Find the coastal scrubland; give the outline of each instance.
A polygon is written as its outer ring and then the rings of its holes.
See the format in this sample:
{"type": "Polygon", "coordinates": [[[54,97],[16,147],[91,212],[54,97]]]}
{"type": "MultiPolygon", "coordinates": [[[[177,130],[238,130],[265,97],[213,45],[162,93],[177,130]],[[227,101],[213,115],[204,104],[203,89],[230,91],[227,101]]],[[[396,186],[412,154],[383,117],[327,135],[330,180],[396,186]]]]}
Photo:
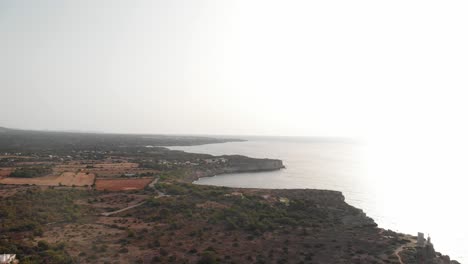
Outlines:
{"type": "MultiPolygon", "coordinates": [[[[2,176],[0,183],[0,253],[16,253],[20,263],[396,263],[456,263],[434,251],[431,244],[417,248],[415,237],[382,229],[360,209],[347,205],[341,192],[321,190],[278,190],[244,189],[195,185],[190,182],[200,177],[233,172],[274,170],[284,168],[280,160],[256,159],[240,156],[215,156],[174,151],[154,145],[177,142],[184,144],[215,143],[223,140],[204,138],[176,138],[154,137],[154,141],[112,135],[110,140],[106,135],[80,135],[73,133],[60,136],[73,143],[51,143],[47,133],[21,132],[15,139],[15,132],[10,131],[6,137],[0,133],[0,165],[2,176]],[[20,176],[35,168],[48,168],[29,177],[20,176]],[[10,142],[19,142],[16,149],[10,142]],[[27,145],[29,136],[32,143],[27,145]],[[38,146],[48,146],[42,150],[38,146]]],[[[55,131],[49,137],[58,137],[55,131]]]]}

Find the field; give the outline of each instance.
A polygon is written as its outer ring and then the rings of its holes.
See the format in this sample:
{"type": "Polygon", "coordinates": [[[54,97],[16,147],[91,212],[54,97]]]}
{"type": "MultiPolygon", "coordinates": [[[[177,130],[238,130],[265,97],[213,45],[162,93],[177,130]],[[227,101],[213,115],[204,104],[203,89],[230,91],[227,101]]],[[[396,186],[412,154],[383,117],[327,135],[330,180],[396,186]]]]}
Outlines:
{"type": "Polygon", "coordinates": [[[72,170],[89,169],[97,169],[101,170],[118,171],[124,171],[126,170],[138,168],[139,165],[137,163],[124,162],[120,163],[89,163],[83,164],[77,163],[61,164],[54,167],[58,171],[68,171],[72,170]]]}
{"type": "Polygon", "coordinates": [[[117,191],[122,190],[140,190],[145,188],[153,179],[151,176],[150,178],[146,178],[126,179],[97,179],[96,182],[96,189],[99,190],[117,191]]]}
{"type": "Polygon", "coordinates": [[[16,159],[28,159],[32,157],[28,156],[24,156],[10,155],[0,155],[0,159],[7,159],[11,158],[16,159]]]}
{"type": "Polygon", "coordinates": [[[108,178],[110,181],[99,180],[98,189],[103,190],[139,190],[144,188],[153,178],[149,178],[115,179],[127,174],[142,176],[151,176],[157,174],[159,171],[153,169],[139,168],[139,164],[130,162],[113,162],[109,163],[103,162],[95,162],[86,160],[72,162],[59,164],[51,162],[19,162],[15,163],[15,167],[0,167],[0,184],[25,185],[54,186],[93,186],[95,178],[108,178]],[[30,177],[26,178],[18,177],[10,177],[11,173],[17,168],[28,167],[36,165],[45,165],[52,165],[52,172],[48,175],[37,177],[30,177]]]}
{"type": "Polygon", "coordinates": [[[0,184],[26,185],[57,186],[61,185],[68,186],[90,186],[94,183],[95,175],[93,174],[89,174],[81,172],[77,173],[69,172],[65,172],[59,175],[49,175],[41,177],[33,178],[17,178],[11,177],[5,178],[0,180],[0,184]]]}
{"type": "Polygon", "coordinates": [[[102,178],[112,178],[119,177],[123,174],[145,174],[149,173],[152,175],[158,173],[158,171],[157,170],[143,169],[118,170],[98,169],[86,169],[86,171],[88,171],[96,175],[97,177],[102,178]]]}
{"type": "Polygon", "coordinates": [[[11,173],[12,172],[14,171],[14,168],[0,168],[0,179],[4,177],[8,177],[11,173]]]}
{"type": "Polygon", "coordinates": [[[97,168],[114,169],[114,170],[117,169],[125,170],[126,169],[137,168],[139,165],[136,163],[124,162],[126,163],[102,163],[94,164],[93,167],[97,168]]]}
{"type": "Polygon", "coordinates": [[[98,177],[111,177],[111,178],[120,176],[123,174],[153,174],[159,171],[148,169],[140,169],[138,163],[123,162],[121,163],[97,163],[75,164],[64,164],[58,165],[54,167],[54,173],[59,174],[64,172],[68,172],[73,171],[73,172],[80,171],[85,171],[94,174],[98,177]]]}

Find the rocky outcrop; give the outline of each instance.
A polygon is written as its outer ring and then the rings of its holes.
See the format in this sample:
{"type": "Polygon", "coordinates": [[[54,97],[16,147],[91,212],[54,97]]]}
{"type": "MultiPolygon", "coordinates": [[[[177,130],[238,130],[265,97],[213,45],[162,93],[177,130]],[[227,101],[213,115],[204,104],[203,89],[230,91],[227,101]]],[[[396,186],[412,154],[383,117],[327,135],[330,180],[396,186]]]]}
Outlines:
{"type": "Polygon", "coordinates": [[[258,159],[250,158],[242,156],[227,156],[228,161],[224,169],[225,173],[246,172],[265,171],[278,170],[284,167],[282,160],[272,159],[258,159]]]}
{"type": "Polygon", "coordinates": [[[207,166],[202,170],[192,170],[189,174],[184,176],[183,180],[187,182],[192,182],[197,180],[203,177],[209,177],[217,175],[233,173],[253,172],[270,171],[279,170],[285,167],[282,161],[277,159],[258,159],[241,156],[230,156],[214,157],[217,158],[222,158],[226,160],[226,162],[219,163],[213,166],[207,166]]]}
{"type": "Polygon", "coordinates": [[[415,263],[438,264],[459,264],[459,261],[451,260],[449,256],[445,255],[435,251],[433,244],[429,242],[423,246],[419,246],[415,247],[406,254],[406,263],[415,263]]]}
{"type": "MultiPolygon", "coordinates": [[[[433,245],[429,242],[422,246],[416,246],[416,243],[405,239],[410,235],[400,234],[396,233],[390,230],[385,230],[378,227],[374,220],[366,215],[363,210],[353,207],[345,202],[345,198],[341,192],[328,190],[292,189],[283,190],[279,189],[270,190],[264,189],[232,189],[261,196],[266,199],[275,200],[274,197],[278,197],[277,202],[281,203],[283,198],[286,202],[287,206],[295,207],[300,209],[311,210],[315,213],[310,215],[314,217],[321,216],[327,216],[328,221],[334,223],[337,229],[344,228],[343,230],[365,237],[377,232],[379,237],[379,244],[382,240],[389,239],[393,239],[392,246],[388,248],[390,251],[397,250],[398,243],[403,243],[401,252],[395,251],[394,258],[396,253],[401,259],[401,263],[448,264],[459,264],[459,262],[450,259],[450,257],[435,251],[433,245]]],[[[229,173],[252,172],[278,170],[284,168],[282,161],[273,159],[255,159],[242,156],[222,156],[228,160],[222,167],[209,168],[191,174],[189,180],[192,181],[205,177],[229,173]]],[[[374,261],[353,258],[354,263],[370,263],[374,261]]],[[[361,241],[358,243],[365,243],[361,241]]]]}
{"type": "Polygon", "coordinates": [[[418,233],[418,238],[414,237],[408,236],[407,244],[402,246],[397,255],[401,258],[401,262],[409,264],[411,263],[438,264],[459,264],[459,262],[455,260],[451,260],[449,256],[445,255],[435,251],[434,247],[429,238],[426,240],[423,233],[418,233]]]}
{"type": "Polygon", "coordinates": [[[343,224],[350,227],[356,227],[373,226],[377,226],[377,225],[372,218],[368,217],[363,211],[359,209],[360,212],[356,213],[358,214],[348,215],[344,216],[342,219],[343,224]]]}

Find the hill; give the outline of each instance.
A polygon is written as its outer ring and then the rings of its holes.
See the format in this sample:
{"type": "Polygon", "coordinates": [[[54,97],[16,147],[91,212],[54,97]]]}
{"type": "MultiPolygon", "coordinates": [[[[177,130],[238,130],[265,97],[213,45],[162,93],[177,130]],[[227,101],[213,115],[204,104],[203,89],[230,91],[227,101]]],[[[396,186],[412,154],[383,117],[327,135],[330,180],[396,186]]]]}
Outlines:
{"type": "Polygon", "coordinates": [[[127,147],[138,148],[149,146],[166,146],[197,145],[235,141],[242,141],[238,139],[224,139],[207,137],[195,136],[165,135],[139,134],[114,134],[94,133],[72,132],[40,131],[12,129],[0,127],[0,150],[3,152],[33,152],[46,149],[53,151],[62,152],[71,149],[76,151],[83,150],[97,149],[102,150],[115,150],[127,147]]]}

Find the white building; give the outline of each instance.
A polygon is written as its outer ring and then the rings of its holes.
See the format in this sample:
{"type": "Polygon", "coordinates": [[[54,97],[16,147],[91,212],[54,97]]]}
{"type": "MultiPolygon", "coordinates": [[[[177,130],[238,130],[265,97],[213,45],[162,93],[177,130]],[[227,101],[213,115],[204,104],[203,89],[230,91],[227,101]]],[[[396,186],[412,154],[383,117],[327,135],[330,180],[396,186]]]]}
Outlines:
{"type": "Polygon", "coordinates": [[[206,164],[219,163],[226,163],[228,160],[225,158],[213,158],[209,159],[206,159],[204,160],[206,164]]]}

